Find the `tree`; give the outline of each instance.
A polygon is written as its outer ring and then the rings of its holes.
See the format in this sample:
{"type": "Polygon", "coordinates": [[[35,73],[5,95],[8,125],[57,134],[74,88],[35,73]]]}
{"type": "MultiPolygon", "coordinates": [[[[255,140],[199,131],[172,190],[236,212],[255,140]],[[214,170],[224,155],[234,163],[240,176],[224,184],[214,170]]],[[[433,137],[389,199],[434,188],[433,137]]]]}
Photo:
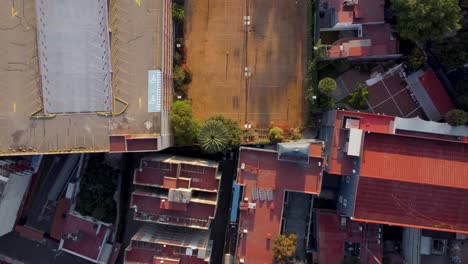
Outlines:
{"type": "Polygon", "coordinates": [[[181,89],[184,84],[186,76],[186,73],[183,67],[176,65],[173,70],[173,76],[174,88],[177,90],[181,90],[181,89]]]}
{"type": "Polygon", "coordinates": [[[367,108],[367,104],[366,100],[368,100],[369,96],[368,88],[364,86],[360,83],[357,83],[356,90],[356,91],[350,93],[350,96],[347,103],[353,108],[356,109],[360,110],[365,109],[367,108]]]}
{"type": "Polygon", "coordinates": [[[282,142],[284,139],[284,133],[282,129],[278,127],[272,127],[269,131],[268,135],[271,142],[276,143],[282,142]]]}
{"type": "Polygon", "coordinates": [[[459,30],[461,28],[460,21],[461,15],[460,13],[459,0],[392,0],[392,5],[397,17],[397,28],[400,35],[403,38],[418,42],[424,43],[429,40],[437,40],[442,38],[447,33],[459,30]]]}
{"type": "Polygon", "coordinates": [[[209,118],[207,121],[214,120],[222,123],[224,127],[227,132],[228,138],[227,150],[231,150],[235,149],[240,145],[241,141],[241,137],[242,131],[238,123],[235,121],[224,116],[220,115],[216,115],[209,118]]]}
{"type": "Polygon", "coordinates": [[[276,261],[283,262],[293,255],[296,252],[297,236],[294,234],[285,235],[287,234],[283,235],[280,235],[275,238],[272,248],[273,256],[276,261]]]}
{"type": "Polygon", "coordinates": [[[415,70],[419,69],[421,66],[422,65],[426,62],[427,58],[423,53],[422,50],[416,47],[416,48],[413,49],[408,59],[409,65],[415,70]]]}
{"type": "Polygon", "coordinates": [[[209,154],[213,154],[221,152],[227,149],[229,141],[229,137],[228,132],[222,122],[215,120],[207,120],[201,128],[199,133],[198,140],[200,144],[203,151],[209,154]]]}
{"type": "Polygon", "coordinates": [[[327,77],[322,79],[321,79],[318,84],[318,89],[321,94],[329,96],[336,90],[337,85],[335,80],[331,78],[327,77]]]}
{"type": "Polygon", "coordinates": [[[453,109],[445,114],[445,119],[450,125],[457,126],[463,125],[467,124],[468,120],[468,113],[462,110],[458,109],[453,109]]]}
{"type": "Polygon", "coordinates": [[[172,12],[172,16],[174,20],[178,23],[183,23],[185,18],[185,14],[184,7],[183,5],[180,5],[176,3],[173,4],[172,12]]]}
{"type": "Polygon", "coordinates": [[[172,104],[169,116],[171,125],[172,132],[174,136],[175,144],[180,145],[190,145],[194,143],[197,137],[199,128],[198,124],[193,119],[192,108],[189,101],[183,100],[179,100],[181,101],[176,101],[172,104]]]}

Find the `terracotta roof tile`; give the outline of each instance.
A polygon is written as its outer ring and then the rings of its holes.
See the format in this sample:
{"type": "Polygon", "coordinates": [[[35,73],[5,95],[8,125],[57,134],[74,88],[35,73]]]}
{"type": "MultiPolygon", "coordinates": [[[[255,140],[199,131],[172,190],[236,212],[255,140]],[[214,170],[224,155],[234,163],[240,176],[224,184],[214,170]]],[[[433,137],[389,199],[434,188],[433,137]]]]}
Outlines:
{"type": "Polygon", "coordinates": [[[429,69],[419,78],[424,88],[427,92],[439,112],[443,115],[449,111],[455,108],[455,106],[446,92],[440,81],[432,69],[429,69]]]}

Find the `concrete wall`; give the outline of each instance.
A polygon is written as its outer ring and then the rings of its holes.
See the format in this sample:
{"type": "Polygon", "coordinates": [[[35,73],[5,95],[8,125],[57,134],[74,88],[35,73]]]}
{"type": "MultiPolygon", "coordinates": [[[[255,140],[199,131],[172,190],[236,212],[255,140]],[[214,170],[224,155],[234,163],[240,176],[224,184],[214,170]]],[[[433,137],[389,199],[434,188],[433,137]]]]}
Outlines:
{"type": "Polygon", "coordinates": [[[18,211],[20,207],[25,193],[29,185],[31,177],[31,173],[30,172],[24,175],[12,174],[10,175],[8,183],[5,188],[0,202],[0,217],[1,221],[0,228],[0,237],[12,231],[14,227],[15,222],[17,218],[18,211]]]}

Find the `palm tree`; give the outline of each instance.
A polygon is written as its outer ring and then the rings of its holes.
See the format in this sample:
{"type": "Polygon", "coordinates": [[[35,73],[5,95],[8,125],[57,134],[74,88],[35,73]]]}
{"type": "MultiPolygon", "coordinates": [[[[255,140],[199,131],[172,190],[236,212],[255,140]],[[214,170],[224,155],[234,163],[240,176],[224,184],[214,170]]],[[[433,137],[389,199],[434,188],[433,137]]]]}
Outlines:
{"type": "Polygon", "coordinates": [[[369,93],[368,88],[363,85],[357,82],[356,91],[350,93],[350,98],[349,96],[348,104],[355,109],[360,110],[367,109],[367,101],[369,97],[369,93]]]}
{"type": "Polygon", "coordinates": [[[202,127],[199,134],[198,140],[200,144],[203,151],[210,154],[221,152],[227,148],[229,141],[228,133],[223,123],[219,121],[215,120],[208,120],[202,127]]]}

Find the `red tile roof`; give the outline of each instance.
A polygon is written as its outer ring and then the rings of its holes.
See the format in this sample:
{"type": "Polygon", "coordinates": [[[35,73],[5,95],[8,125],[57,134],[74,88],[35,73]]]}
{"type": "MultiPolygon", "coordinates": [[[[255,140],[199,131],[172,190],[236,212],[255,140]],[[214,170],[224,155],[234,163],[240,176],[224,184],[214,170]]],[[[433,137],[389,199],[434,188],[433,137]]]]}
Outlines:
{"type": "Polygon", "coordinates": [[[61,197],[58,201],[56,209],[54,216],[53,223],[51,229],[50,236],[56,240],[60,240],[66,221],[66,217],[65,217],[69,210],[71,205],[71,203],[70,199],[62,198],[61,197]]]}
{"type": "Polygon", "coordinates": [[[354,117],[360,119],[359,129],[366,131],[385,133],[389,133],[393,132],[393,123],[395,118],[391,116],[378,115],[374,114],[337,110],[336,115],[332,140],[332,144],[330,154],[328,171],[333,174],[340,175],[351,175],[353,167],[352,159],[347,154],[343,152],[343,147],[346,140],[346,130],[341,127],[343,127],[344,117],[354,117]]]}
{"type": "MultiPolygon", "coordinates": [[[[343,0],[321,0],[320,3],[327,3],[329,8],[334,8],[336,13],[336,19],[338,23],[352,23],[357,24],[373,22],[384,22],[384,0],[359,0],[359,3],[353,7],[343,7],[343,0]]],[[[321,27],[323,27],[323,21],[320,22],[322,23],[321,27]]]]}
{"type": "Polygon", "coordinates": [[[96,235],[98,224],[95,223],[76,216],[72,214],[67,214],[66,222],[63,233],[64,235],[70,233],[74,234],[78,234],[78,240],[74,241],[71,239],[64,238],[63,248],[81,255],[91,259],[97,259],[99,255],[100,249],[104,241],[106,233],[110,228],[102,224],[100,231],[96,235]]]}
{"type": "Polygon", "coordinates": [[[360,243],[361,248],[360,255],[361,263],[374,264],[378,264],[382,263],[383,255],[383,243],[377,244],[377,227],[374,225],[367,225],[348,220],[346,227],[343,228],[340,223],[338,214],[333,211],[321,210],[317,210],[318,249],[319,263],[334,264],[343,264],[345,242],[360,243]],[[364,230],[362,231],[358,230],[360,226],[364,230]],[[363,261],[364,259],[368,260],[367,262],[363,261]]]}
{"type": "Polygon", "coordinates": [[[455,106],[446,92],[440,81],[432,69],[429,69],[419,78],[423,86],[427,92],[440,114],[443,115],[449,111],[455,108],[455,106]]]}
{"type": "Polygon", "coordinates": [[[361,164],[360,175],[369,177],[402,181],[441,186],[460,188],[468,188],[468,144],[430,139],[418,138],[401,135],[391,135],[375,133],[369,133],[365,135],[363,155],[361,159],[361,164]]]}
{"type": "Polygon", "coordinates": [[[245,164],[244,171],[239,168],[237,182],[244,186],[243,198],[248,198],[252,203],[252,189],[272,189],[273,193],[273,201],[256,201],[256,209],[240,210],[239,236],[237,245],[236,256],[237,259],[243,258],[248,263],[273,263],[271,249],[271,239],[280,233],[280,229],[282,214],[282,206],[284,199],[284,193],[286,190],[319,194],[321,187],[321,178],[322,166],[318,166],[320,161],[323,166],[323,159],[310,157],[310,163],[306,165],[285,161],[278,161],[277,152],[267,150],[248,148],[240,148],[239,165],[245,164]],[[243,234],[242,229],[247,229],[249,234],[243,234]]]}
{"type": "Polygon", "coordinates": [[[465,213],[468,209],[468,190],[466,189],[406,182],[360,176],[353,220],[404,226],[450,232],[468,233],[468,214],[465,213]]]}

